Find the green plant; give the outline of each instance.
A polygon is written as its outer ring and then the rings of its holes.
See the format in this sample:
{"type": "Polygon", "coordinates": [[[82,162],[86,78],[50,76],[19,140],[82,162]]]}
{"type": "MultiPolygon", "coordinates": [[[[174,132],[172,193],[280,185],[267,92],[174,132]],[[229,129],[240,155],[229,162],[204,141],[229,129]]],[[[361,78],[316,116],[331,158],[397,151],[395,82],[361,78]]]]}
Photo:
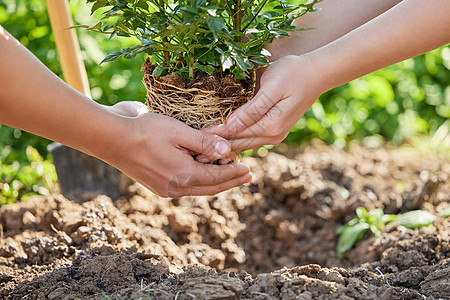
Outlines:
{"type": "Polygon", "coordinates": [[[88,4],[93,2],[92,13],[101,8],[107,8],[103,13],[103,21],[91,26],[79,26],[98,32],[108,34],[112,37],[116,35],[128,37],[133,36],[140,40],[140,44],[125,48],[120,51],[109,54],[103,62],[115,61],[122,57],[129,59],[133,58],[139,53],[146,53],[152,56],[152,63],[156,65],[152,75],[158,77],[174,71],[187,78],[193,79],[196,72],[201,71],[211,74],[215,71],[222,72],[230,72],[238,79],[242,79],[254,68],[254,64],[267,65],[268,52],[264,48],[264,44],[276,38],[288,37],[288,31],[305,30],[291,25],[293,20],[308,12],[314,11],[314,4],[321,0],[313,0],[308,3],[278,0],[150,0],[87,0],[88,4]]]}
{"type": "Polygon", "coordinates": [[[420,210],[416,210],[397,215],[385,214],[381,208],[368,211],[363,207],[358,207],[356,210],[356,216],[345,225],[338,228],[337,233],[340,235],[338,241],[336,249],[339,257],[342,258],[345,252],[352,248],[355,243],[361,239],[366,231],[368,230],[375,236],[379,236],[387,223],[394,222],[405,227],[413,229],[431,225],[435,221],[436,216],[426,211],[420,210]]]}
{"type": "MultiPolygon", "coordinates": [[[[384,141],[399,144],[412,137],[422,134],[430,143],[424,145],[420,139],[418,147],[435,152],[436,133],[441,132],[446,120],[450,117],[450,46],[448,45],[436,50],[380,70],[324,94],[299,122],[291,132],[286,141],[296,145],[309,142],[312,138],[319,138],[329,144],[335,144],[342,147],[352,140],[362,141],[366,145],[378,145],[384,141]],[[427,137],[431,134],[433,138],[427,137]]],[[[108,39],[108,37],[88,30],[77,30],[89,79],[93,98],[100,103],[110,105],[122,100],[143,100],[145,96],[145,87],[141,84],[142,74],[135,72],[142,65],[138,59],[131,60],[121,59],[112,64],[99,64],[105,56],[103,49],[114,52],[137,44],[135,38],[108,39]]],[[[0,5],[0,24],[14,36],[56,74],[61,75],[45,3],[41,0],[1,0],[0,5]]],[[[11,165],[15,160],[21,165],[30,164],[24,150],[30,145],[37,149],[46,161],[51,159],[45,147],[51,142],[40,137],[0,124],[0,151],[8,152],[7,156],[0,156],[3,165],[11,165]]],[[[76,24],[93,24],[101,18],[101,9],[90,15],[90,8],[84,4],[86,0],[70,0],[70,6],[72,15],[76,24]]],[[[441,146],[446,143],[441,143],[437,151],[448,156],[449,151],[441,146]]],[[[411,141],[414,147],[418,145],[416,138],[411,141]]],[[[137,54],[144,60],[144,54],[137,54]]],[[[32,190],[33,182],[27,189],[32,190]]],[[[7,180],[0,178],[1,183],[7,180]]]]}
{"type": "Polygon", "coordinates": [[[17,199],[25,199],[30,196],[38,194],[47,195],[55,189],[55,184],[57,180],[56,173],[54,166],[50,161],[44,160],[37,150],[29,145],[26,150],[26,154],[28,159],[28,163],[22,166],[19,162],[15,161],[10,164],[2,163],[3,159],[8,153],[8,148],[4,149],[0,154],[0,182],[0,205],[16,202],[17,199]]]}
{"type": "Polygon", "coordinates": [[[450,207],[447,208],[439,212],[439,216],[444,217],[450,217],[450,207]]]}

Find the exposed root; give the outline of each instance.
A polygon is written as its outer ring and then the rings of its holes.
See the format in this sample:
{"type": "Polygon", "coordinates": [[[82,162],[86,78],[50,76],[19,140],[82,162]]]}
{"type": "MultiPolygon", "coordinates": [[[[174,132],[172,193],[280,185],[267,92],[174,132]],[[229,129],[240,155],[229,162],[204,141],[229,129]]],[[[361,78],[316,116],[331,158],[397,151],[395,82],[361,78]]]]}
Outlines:
{"type": "Polygon", "coordinates": [[[147,103],[150,112],[166,115],[181,121],[196,129],[200,129],[213,125],[223,123],[232,112],[247,102],[253,97],[255,88],[255,75],[253,72],[246,81],[240,81],[235,79],[229,74],[222,76],[214,74],[210,75],[202,74],[195,79],[193,83],[185,80],[176,73],[172,73],[165,76],[156,78],[152,75],[153,67],[148,58],[143,66],[144,77],[143,81],[147,90],[147,103]]]}

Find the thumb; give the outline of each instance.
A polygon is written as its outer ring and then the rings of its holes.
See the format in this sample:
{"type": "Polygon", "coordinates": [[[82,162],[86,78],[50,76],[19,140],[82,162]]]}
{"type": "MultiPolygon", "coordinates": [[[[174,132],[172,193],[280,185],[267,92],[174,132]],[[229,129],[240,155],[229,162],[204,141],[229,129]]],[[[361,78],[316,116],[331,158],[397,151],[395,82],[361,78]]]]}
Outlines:
{"type": "Polygon", "coordinates": [[[234,112],[228,119],[226,124],[227,130],[231,133],[235,133],[249,127],[259,121],[279,100],[277,97],[277,91],[274,91],[269,85],[265,86],[263,85],[267,82],[262,82],[262,86],[252,100],[245,104],[234,112]]]}
{"type": "Polygon", "coordinates": [[[214,161],[221,158],[225,157],[231,151],[231,147],[227,140],[223,138],[213,134],[193,129],[188,127],[186,131],[181,135],[179,145],[198,154],[202,154],[207,157],[210,161],[214,161]]]}

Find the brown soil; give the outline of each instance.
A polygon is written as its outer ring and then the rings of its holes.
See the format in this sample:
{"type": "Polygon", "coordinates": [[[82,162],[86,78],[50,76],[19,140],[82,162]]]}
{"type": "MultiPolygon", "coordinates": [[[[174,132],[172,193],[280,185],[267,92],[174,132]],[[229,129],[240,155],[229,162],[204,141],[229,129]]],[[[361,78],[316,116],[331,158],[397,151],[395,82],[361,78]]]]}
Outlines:
{"type": "Polygon", "coordinates": [[[154,67],[148,58],[142,68],[144,75],[144,81],[147,91],[147,102],[150,112],[167,115],[181,121],[194,128],[198,129],[221,123],[223,123],[232,112],[247,102],[253,97],[255,89],[255,72],[251,73],[246,80],[237,80],[230,74],[221,74],[213,73],[211,76],[201,71],[193,81],[187,80],[175,73],[171,73],[156,79],[152,74],[154,67]]]}
{"type": "Polygon", "coordinates": [[[347,152],[316,143],[295,156],[270,153],[264,158],[243,158],[251,166],[255,178],[252,184],[210,197],[187,197],[179,199],[160,199],[138,185],[129,186],[129,196],[114,203],[104,195],[80,205],[56,195],[49,197],[34,197],[25,202],[0,207],[0,223],[3,229],[0,250],[0,299],[102,299],[106,296],[121,299],[450,299],[450,218],[438,218],[433,226],[412,230],[396,225],[388,226],[379,238],[366,237],[340,261],[335,252],[337,227],[352,218],[356,207],[363,206],[369,209],[381,207],[389,214],[422,208],[435,214],[450,206],[449,161],[433,157],[420,157],[407,151],[379,149],[373,152],[355,145],[347,152]]]}

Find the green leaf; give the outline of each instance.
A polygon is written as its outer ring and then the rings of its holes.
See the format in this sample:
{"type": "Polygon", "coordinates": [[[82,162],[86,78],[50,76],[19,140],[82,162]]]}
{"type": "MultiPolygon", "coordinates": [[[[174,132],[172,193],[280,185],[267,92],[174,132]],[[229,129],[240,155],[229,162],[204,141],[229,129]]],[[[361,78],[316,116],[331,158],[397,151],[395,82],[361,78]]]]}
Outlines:
{"type": "Polygon", "coordinates": [[[442,210],[439,214],[439,216],[444,217],[450,217],[450,206],[449,208],[442,210]]]}
{"type": "Polygon", "coordinates": [[[195,63],[194,64],[194,68],[198,69],[209,74],[210,76],[215,70],[214,66],[208,65],[203,65],[197,62],[195,63]]]}
{"type": "Polygon", "coordinates": [[[94,3],[91,9],[91,14],[92,14],[98,9],[105,6],[105,5],[109,3],[108,2],[107,0],[98,0],[98,1],[94,3]]]}
{"type": "Polygon", "coordinates": [[[363,234],[369,229],[369,224],[365,223],[359,223],[352,226],[347,226],[342,232],[338,240],[337,247],[336,249],[339,257],[342,258],[344,253],[353,247],[353,246],[358,240],[362,238],[363,234]]]}
{"type": "Polygon", "coordinates": [[[160,64],[153,70],[152,74],[154,77],[158,77],[162,76],[165,70],[165,67],[162,63],[160,64]]]}
{"type": "Polygon", "coordinates": [[[385,224],[389,223],[395,220],[396,220],[397,216],[392,214],[384,214],[382,218],[382,222],[385,224]]]}
{"type": "Polygon", "coordinates": [[[368,215],[368,213],[366,209],[367,208],[362,207],[358,207],[357,209],[356,207],[356,214],[359,219],[363,220],[367,219],[368,215]]]}
{"type": "Polygon", "coordinates": [[[112,62],[116,61],[122,57],[123,55],[123,53],[119,51],[120,52],[115,52],[108,55],[99,63],[102,64],[105,62],[112,62]]]}
{"type": "Polygon", "coordinates": [[[426,226],[432,225],[434,221],[436,218],[436,216],[426,211],[420,210],[415,210],[402,214],[398,215],[395,221],[397,223],[407,228],[414,229],[426,226]]]}
{"type": "Polygon", "coordinates": [[[383,210],[380,208],[376,208],[378,209],[371,210],[368,214],[369,216],[373,216],[374,217],[378,220],[381,220],[384,214],[383,210]]]}
{"type": "Polygon", "coordinates": [[[267,59],[263,57],[253,57],[250,59],[253,63],[254,62],[260,65],[268,65],[269,63],[267,59]]]}
{"type": "Polygon", "coordinates": [[[213,34],[214,38],[217,39],[220,32],[226,25],[223,19],[222,18],[208,15],[206,19],[209,28],[213,34]]]}
{"type": "Polygon", "coordinates": [[[213,51],[208,51],[211,49],[206,49],[206,52],[205,49],[200,48],[197,55],[196,56],[200,62],[206,63],[212,65],[217,65],[217,63],[215,60],[215,56],[213,51]]]}
{"type": "Polygon", "coordinates": [[[246,72],[238,68],[234,68],[231,72],[232,72],[232,75],[233,73],[236,79],[241,79],[241,80],[245,79],[246,75],[246,72]]]}
{"type": "Polygon", "coordinates": [[[149,7],[147,1],[145,0],[139,0],[136,4],[136,6],[145,10],[148,10],[149,7]]]}

